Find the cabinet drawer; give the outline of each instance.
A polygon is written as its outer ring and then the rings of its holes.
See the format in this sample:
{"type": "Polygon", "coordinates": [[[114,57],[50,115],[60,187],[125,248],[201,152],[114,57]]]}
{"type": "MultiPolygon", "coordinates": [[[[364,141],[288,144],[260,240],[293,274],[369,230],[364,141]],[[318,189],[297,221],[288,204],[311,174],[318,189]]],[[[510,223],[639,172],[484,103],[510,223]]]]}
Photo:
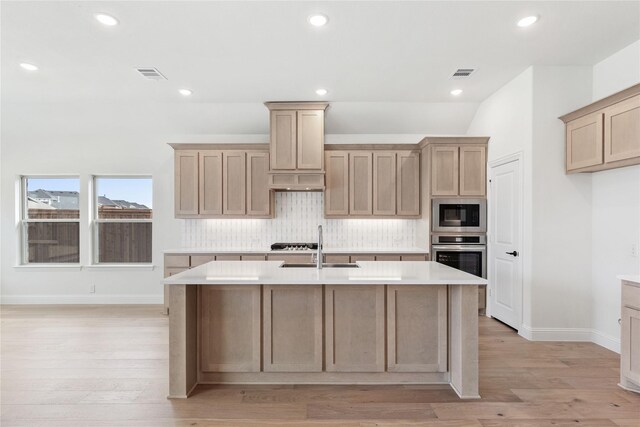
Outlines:
{"type": "Polygon", "coordinates": [[[325,255],[324,260],[324,262],[329,263],[349,263],[351,258],[347,255],[325,255]]]}
{"type": "Polygon", "coordinates": [[[296,255],[287,255],[283,254],[281,255],[268,255],[267,259],[270,261],[283,261],[287,263],[312,263],[312,254],[296,255]]]}
{"type": "Polygon", "coordinates": [[[632,307],[640,310],[640,287],[634,286],[630,284],[627,284],[627,282],[623,282],[621,294],[622,298],[622,305],[628,307],[632,307]]]}
{"type": "Polygon", "coordinates": [[[401,256],[399,255],[376,255],[376,261],[401,261],[401,256]]]}
{"type": "Polygon", "coordinates": [[[191,266],[194,267],[213,261],[216,259],[215,255],[192,255],[191,258],[191,266]]]}
{"type": "Polygon", "coordinates": [[[425,255],[402,255],[401,257],[401,261],[425,261],[427,260],[425,255]]]}
{"type": "Polygon", "coordinates": [[[189,267],[165,267],[164,272],[164,277],[166,278],[174,275],[180,273],[189,269],[189,267]]]}
{"type": "Polygon", "coordinates": [[[164,263],[165,267],[183,267],[188,268],[190,265],[190,255],[165,255],[164,259],[164,263]]]}
{"type": "Polygon", "coordinates": [[[264,255],[242,255],[241,258],[242,261],[264,261],[266,260],[266,256],[264,255]]]}
{"type": "Polygon", "coordinates": [[[216,257],[216,261],[240,261],[241,259],[241,255],[217,255],[216,257]]]}

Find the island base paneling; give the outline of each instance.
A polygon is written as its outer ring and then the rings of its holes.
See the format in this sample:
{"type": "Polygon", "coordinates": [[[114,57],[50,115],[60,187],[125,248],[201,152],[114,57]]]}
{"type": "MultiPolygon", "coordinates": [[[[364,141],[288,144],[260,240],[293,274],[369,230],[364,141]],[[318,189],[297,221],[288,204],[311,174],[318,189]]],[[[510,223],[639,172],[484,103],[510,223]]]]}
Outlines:
{"type": "Polygon", "coordinates": [[[169,285],[172,308],[170,312],[170,398],[186,398],[196,384],[236,383],[295,384],[450,384],[462,398],[478,398],[477,285],[374,285],[169,285]]]}

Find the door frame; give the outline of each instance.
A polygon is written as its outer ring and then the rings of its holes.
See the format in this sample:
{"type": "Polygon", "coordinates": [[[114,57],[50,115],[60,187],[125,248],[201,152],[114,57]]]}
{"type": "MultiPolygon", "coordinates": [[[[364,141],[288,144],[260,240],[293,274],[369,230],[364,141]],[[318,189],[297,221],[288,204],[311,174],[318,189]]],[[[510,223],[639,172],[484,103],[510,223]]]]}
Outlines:
{"type": "Polygon", "coordinates": [[[524,261],[523,254],[526,255],[524,248],[524,182],[523,177],[524,153],[519,151],[488,162],[487,181],[487,249],[487,278],[488,279],[486,317],[492,317],[492,300],[489,294],[489,290],[493,288],[492,280],[494,275],[493,268],[494,263],[492,259],[493,254],[492,235],[492,202],[493,190],[491,184],[494,174],[493,168],[517,161],[519,162],[518,175],[520,191],[517,202],[520,207],[520,226],[518,231],[518,236],[521,248],[518,249],[520,256],[520,309],[518,315],[518,331],[522,331],[524,304],[524,261]]]}

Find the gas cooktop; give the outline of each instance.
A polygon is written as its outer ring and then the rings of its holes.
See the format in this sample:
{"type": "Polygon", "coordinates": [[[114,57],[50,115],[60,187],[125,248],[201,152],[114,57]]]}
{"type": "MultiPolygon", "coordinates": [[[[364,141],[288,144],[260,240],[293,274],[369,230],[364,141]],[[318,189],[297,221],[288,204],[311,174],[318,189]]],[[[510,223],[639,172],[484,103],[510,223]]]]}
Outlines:
{"type": "Polygon", "coordinates": [[[317,250],[318,246],[317,243],[275,243],[271,245],[271,250],[278,251],[296,251],[313,250],[317,250]]]}

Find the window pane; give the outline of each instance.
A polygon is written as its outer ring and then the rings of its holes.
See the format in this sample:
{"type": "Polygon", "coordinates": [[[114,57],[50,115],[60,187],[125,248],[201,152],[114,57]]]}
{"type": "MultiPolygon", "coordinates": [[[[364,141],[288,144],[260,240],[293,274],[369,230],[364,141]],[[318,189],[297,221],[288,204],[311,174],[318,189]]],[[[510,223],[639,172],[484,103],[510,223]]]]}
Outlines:
{"type": "Polygon", "coordinates": [[[45,222],[38,222],[36,223],[28,223],[26,228],[27,238],[28,263],[79,263],[79,222],[55,222],[51,223],[45,222]]]}
{"type": "Polygon", "coordinates": [[[150,219],[152,216],[152,178],[96,178],[96,192],[98,211],[98,219],[150,219]]]}
{"type": "Polygon", "coordinates": [[[32,219],[75,219],[79,218],[79,178],[26,178],[27,202],[27,218],[32,219]]]}
{"type": "Polygon", "coordinates": [[[152,260],[152,224],[148,222],[132,223],[98,223],[98,241],[99,245],[98,252],[98,263],[150,263],[152,260]]]}

